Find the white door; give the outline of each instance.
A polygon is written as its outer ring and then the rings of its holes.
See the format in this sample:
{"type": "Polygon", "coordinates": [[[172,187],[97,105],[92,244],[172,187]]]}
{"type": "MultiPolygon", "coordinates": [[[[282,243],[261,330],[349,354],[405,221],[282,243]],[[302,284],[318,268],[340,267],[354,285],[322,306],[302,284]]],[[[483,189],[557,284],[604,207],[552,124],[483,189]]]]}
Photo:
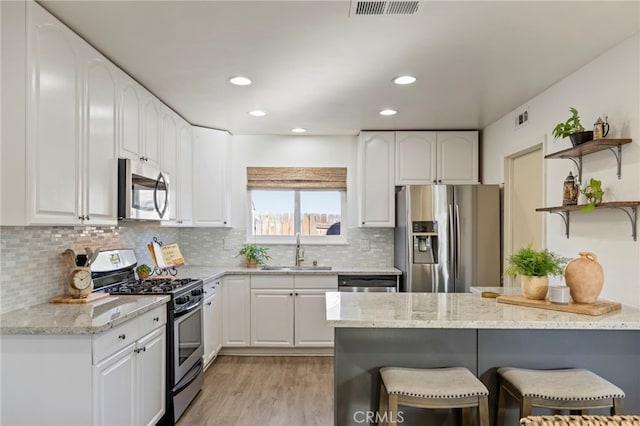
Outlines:
{"type": "Polygon", "coordinates": [[[30,214],[30,224],[80,224],[81,201],[80,196],[80,113],[81,91],[80,70],[82,53],[76,36],[44,10],[36,5],[29,4],[28,10],[31,16],[27,49],[31,65],[31,82],[28,86],[29,90],[27,132],[27,190],[30,194],[27,210],[30,214]]]}
{"type": "Polygon", "coordinates": [[[212,317],[214,326],[211,335],[213,346],[213,358],[217,355],[221,349],[222,345],[222,305],[221,282],[217,280],[215,284],[216,292],[213,301],[213,313],[212,317]]]}
{"type": "Polygon", "coordinates": [[[250,337],[250,283],[249,276],[229,276],[224,278],[222,290],[223,302],[223,346],[228,346],[243,347],[249,345],[250,337]]]}
{"type": "Polygon", "coordinates": [[[141,149],[141,119],[142,103],[140,90],[136,83],[123,73],[121,73],[120,83],[121,99],[121,121],[120,125],[121,131],[121,135],[119,153],[119,157],[131,159],[133,161],[139,161],[142,156],[141,149]]]}
{"type": "Polygon", "coordinates": [[[148,334],[137,342],[137,402],[138,420],[135,424],[150,426],[155,425],[165,413],[166,397],[166,340],[165,327],[163,326],[148,334]]]}
{"type": "Polygon", "coordinates": [[[328,290],[318,289],[295,290],[295,347],[303,346],[316,347],[333,346],[334,338],[334,329],[327,326],[326,319],[326,308],[325,295],[328,290]]]}
{"type": "Polygon", "coordinates": [[[160,112],[159,103],[152,95],[148,94],[145,99],[143,119],[143,130],[143,152],[144,161],[148,164],[158,168],[160,167],[160,112]]]}
{"type": "Polygon", "coordinates": [[[419,185],[436,183],[436,158],[437,132],[396,132],[396,150],[395,181],[396,185],[419,185]]]}
{"type": "Polygon", "coordinates": [[[168,174],[169,178],[169,192],[168,196],[169,208],[169,220],[175,220],[177,216],[177,188],[179,185],[179,177],[177,173],[178,152],[177,145],[177,126],[173,111],[165,110],[162,119],[162,171],[168,174]]]}
{"type": "Polygon", "coordinates": [[[394,168],[395,136],[394,132],[361,132],[359,139],[358,153],[359,175],[359,184],[358,193],[360,200],[360,227],[395,227],[395,204],[394,195],[395,179],[394,168]]]}
{"type": "Polygon", "coordinates": [[[293,342],[294,326],[293,322],[294,316],[294,297],[293,290],[259,289],[251,289],[251,343],[253,346],[276,347],[293,347],[293,342]]]}
{"type": "MultiPolygon", "coordinates": [[[[533,148],[505,158],[505,183],[504,204],[505,220],[504,225],[505,241],[504,246],[505,258],[531,243],[536,250],[544,247],[543,214],[534,210],[543,206],[543,163],[542,144],[533,148]]],[[[505,278],[505,285],[513,285],[514,280],[505,278]]]]}
{"type": "Polygon", "coordinates": [[[215,295],[204,300],[203,311],[203,328],[204,350],[204,366],[208,365],[213,358],[217,343],[216,340],[216,328],[218,325],[215,320],[215,308],[214,303],[215,295]]]}
{"type": "Polygon", "coordinates": [[[479,183],[479,140],[477,131],[461,131],[459,132],[438,132],[437,139],[438,158],[437,165],[438,169],[437,176],[438,183],[449,184],[475,184],[479,183]]]}
{"type": "Polygon", "coordinates": [[[193,127],[193,225],[198,226],[228,226],[227,200],[226,175],[228,133],[222,131],[193,127]]]}
{"type": "Polygon", "coordinates": [[[176,218],[179,225],[191,226],[193,209],[192,205],[193,199],[193,168],[191,127],[188,123],[184,122],[179,125],[178,142],[178,156],[177,171],[178,175],[177,194],[177,207],[176,218]]]}
{"type": "Polygon", "coordinates": [[[83,195],[85,199],[83,213],[88,224],[95,225],[115,225],[117,221],[117,166],[116,145],[117,83],[115,69],[108,61],[91,48],[86,48],[91,54],[89,61],[85,63],[86,70],[84,146],[84,182],[83,195]]]}
{"type": "Polygon", "coordinates": [[[130,425],[138,424],[135,414],[136,406],[136,355],[134,351],[135,345],[132,344],[101,362],[94,367],[93,399],[94,413],[94,426],[130,425]]]}

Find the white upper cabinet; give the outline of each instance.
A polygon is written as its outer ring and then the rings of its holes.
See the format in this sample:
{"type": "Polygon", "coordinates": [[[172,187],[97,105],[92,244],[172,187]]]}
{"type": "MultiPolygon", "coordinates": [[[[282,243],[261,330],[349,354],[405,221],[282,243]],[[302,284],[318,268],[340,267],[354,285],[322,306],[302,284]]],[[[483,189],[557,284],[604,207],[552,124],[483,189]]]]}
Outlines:
{"type": "Polygon", "coordinates": [[[228,226],[228,192],[226,182],[228,132],[192,126],[193,137],[193,226],[228,226]]]}
{"type": "Polygon", "coordinates": [[[143,145],[140,153],[140,157],[145,163],[160,168],[160,153],[161,149],[160,128],[161,121],[160,114],[161,103],[151,94],[144,90],[143,99],[143,145]]]}
{"type": "Polygon", "coordinates": [[[395,227],[394,176],[395,132],[360,132],[358,147],[358,171],[359,183],[358,187],[359,203],[359,224],[363,227],[395,227]]]}
{"type": "Polygon", "coordinates": [[[177,166],[177,174],[178,180],[177,185],[173,185],[177,190],[177,204],[176,221],[179,226],[191,226],[193,214],[193,155],[192,134],[191,125],[182,119],[178,126],[178,143],[177,166]]]}
{"type": "Polygon", "coordinates": [[[396,132],[396,156],[395,179],[396,185],[407,185],[431,183],[436,183],[436,158],[437,132],[396,132]]]}
{"type": "Polygon", "coordinates": [[[479,139],[477,131],[452,131],[448,132],[438,132],[438,173],[437,175],[438,183],[457,184],[474,184],[479,183],[479,139]]]}
{"type": "Polygon", "coordinates": [[[121,137],[119,151],[120,158],[128,158],[134,161],[139,161],[141,148],[141,137],[142,131],[141,126],[142,96],[141,89],[138,84],[125,74],[121,72],[120,89],[120,96],[121,106],[120,113],[121,121],[120,125],[121,131],[121,137]]]}
{"type": "Polygon", "coordinates": [[[396,185],[445,184],[474,184],[479,183],[479,147],[477,131],[421,131],[417,132],[396,132],[396,150],[395,181],[396,185]]]}
{"type": "Polygon", "coordinates": [[[162,144],[162,159],[161,170],[169,176],[169,220],[175,221],[177,213],[177,189],[179,185],[179,177],[177,172],[178,152],[177,115],[167,107],[163,107],[161,123],[162,131],[162,136],[161,140],[162,144]]]}

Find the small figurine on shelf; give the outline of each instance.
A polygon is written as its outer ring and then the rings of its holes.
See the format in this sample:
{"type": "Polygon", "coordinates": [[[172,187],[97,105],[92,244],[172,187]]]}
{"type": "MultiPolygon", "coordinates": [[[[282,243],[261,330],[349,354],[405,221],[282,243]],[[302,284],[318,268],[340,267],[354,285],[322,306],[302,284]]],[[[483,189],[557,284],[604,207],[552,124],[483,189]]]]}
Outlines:
{"type": "Polygon", "coordinates": [[[594,124],[593,137],[595,139],[600,139],[606,137],[608,133],[609,129],[609,125],[607,121],[607,117],[608,116],[604,115],[604,121],[599,116],[597,120],[594,124]]]}
{"type": "Polygon", "coordinates": [[[576,205],[579,193],[579,187],[571,171],[564,181],[563,188],[563,206],[570,205],[576,205]]]}

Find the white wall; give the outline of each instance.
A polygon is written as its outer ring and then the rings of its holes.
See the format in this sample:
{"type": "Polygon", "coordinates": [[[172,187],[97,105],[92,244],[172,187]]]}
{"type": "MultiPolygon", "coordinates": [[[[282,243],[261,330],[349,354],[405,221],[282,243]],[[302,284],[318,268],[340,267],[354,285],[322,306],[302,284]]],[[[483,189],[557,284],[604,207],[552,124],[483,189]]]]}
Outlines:
{"type": "MultiPolygon", "coordinates": [[[[579,112],[583,124],[588,131],[598,117],[607,114],[611,128],[608,138],[632,138],[633,142],[622,148],[622,179],[618,181],[613,153],[605,151],[583,157],[583,183],[593,177],[602,181],[605,192],[604,201],[640,201],[640,34],[636,34],[524,104],[529,106],[529,123],[519,129],[515,128],[514,122],[517,109],[483,129],[483,183],[500,183],[504,181],[504,157],[543,141],[545,154],[571,147],[568,139],[553,141],[552,130],[558,122],[566,120],[570,114],[567,108],[575,107],[579,112]]],[[[591,251],[597,255],[605,273],[605,283],[601,297],[640,307],[640,240],[632,241],[630,220],[622,211],[610,209],[588,213],[578,212],[571,214],[570,238],[566,239],[563,232],[564,224],[559,216],[545,213],[546,229],[546,244],[549,249],[569,257],[576,257],[580,251],[591,251]]],[[[562,184],[569,171],[578,172],[571,160],[545,160],[545,206],[558,206],[562,204],[562,184]]]]}

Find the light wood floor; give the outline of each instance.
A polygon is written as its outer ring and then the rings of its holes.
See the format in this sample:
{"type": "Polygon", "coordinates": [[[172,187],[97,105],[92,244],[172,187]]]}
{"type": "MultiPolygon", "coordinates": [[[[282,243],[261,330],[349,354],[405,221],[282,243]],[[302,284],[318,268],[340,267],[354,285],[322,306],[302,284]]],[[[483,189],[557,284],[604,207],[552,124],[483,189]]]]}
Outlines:
{"type": "Polygon", "coordinates": [[[213,425],[236,426],[252,426],[257,425],[282,426],[333,425],[333,357],[273,357],[219,356],[205,373],[203,389],[178,422],[176,426],[209,426],[213,425]]]}

